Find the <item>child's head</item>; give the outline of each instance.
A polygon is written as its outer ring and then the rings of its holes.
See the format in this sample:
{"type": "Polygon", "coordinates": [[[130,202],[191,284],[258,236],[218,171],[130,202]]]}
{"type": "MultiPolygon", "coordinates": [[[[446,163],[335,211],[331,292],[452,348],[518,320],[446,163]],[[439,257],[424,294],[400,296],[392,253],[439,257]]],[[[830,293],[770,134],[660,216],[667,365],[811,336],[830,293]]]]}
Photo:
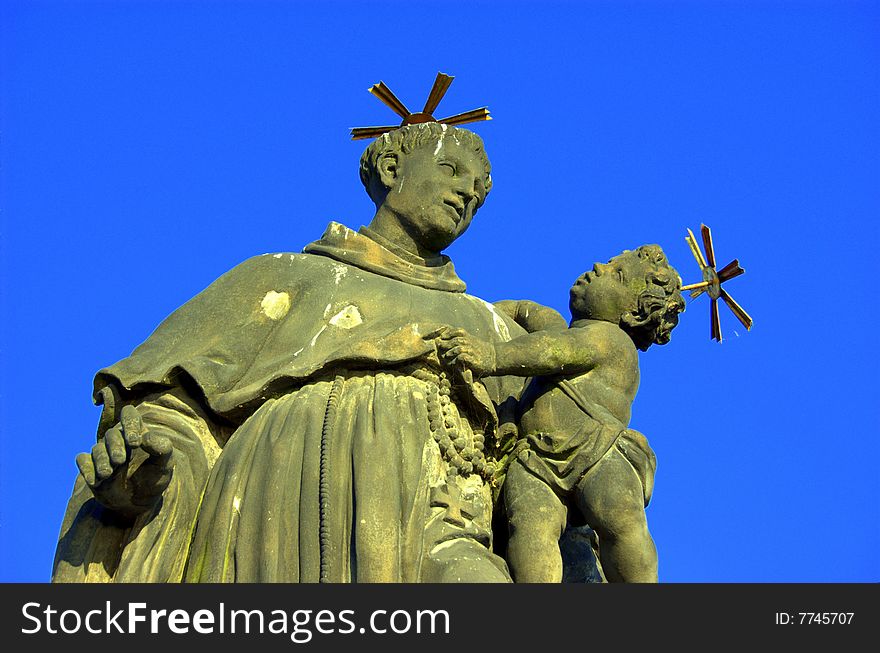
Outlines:
{"type": "Polygon", "coordinates": [[[613,258],[606,264],[596,263],[592,269],[579,277],[570,291],[570,308],[573,320],[586,319],[602,320],[616,324],[628,334],[639,349],[644,351],[652,344],[666,344],[670,339],[672,329],[677,325],[679,313],[683,312],[685,305],[680,292],[681,282],[678,274],[669,264],[661,248],[656,245],[644,245],[634,250],[628,250],[613,258]]]}

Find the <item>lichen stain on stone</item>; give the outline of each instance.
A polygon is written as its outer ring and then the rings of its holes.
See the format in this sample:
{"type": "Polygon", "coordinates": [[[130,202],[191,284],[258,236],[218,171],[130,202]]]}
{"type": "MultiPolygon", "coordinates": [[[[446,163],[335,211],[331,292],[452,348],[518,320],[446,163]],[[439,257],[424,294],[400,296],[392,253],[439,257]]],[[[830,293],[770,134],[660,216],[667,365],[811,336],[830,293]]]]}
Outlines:
{"type": "Polygon", "coordinates": [[[440,484],[445,478],[443,456],[440,451],[439,446],[432,438],[428,438],[422,454],[422,467],[430,488],[440,484]]]}
{"type": "Polygon", "coordinates": [[[508,327],[493,305],[481,299],[468,295],[468,297],[477,302],[489,310],[492,316],[494,331],[505,341],[511,340],[511,336],[508,327]]]}
{"type": "Polygon", "coordinates": [[[334,276],[335,284],[338,285],[341,281],[347,274],[348,270],[345,266],[333,263],[334,276]]]}
{"type": "Polygon", "coordinates": [[[350,329],[359,325],[364,322],[358,309],[355,305],[348,305],[330,319],[328,324],[344,329],[350,329]]]}
{"type": "Polygon", "coordinates": [[[509,330],[507,326],[499,315],[493,310],[493,322],[496,332],[500,335],[503,340],[507,341],[511,340],[509,330]]]}
{"type": "Polygon", "coordinates": [[[262,313],[271,320],[278,320],[284,317],[288,312],[290,308],[290,295],[286,292],[277,292],[273,290],[266,293],[260,304],[262,313]]]}
{"type": "Polygon", "coordinates": [[[430,554],[433,555],[439,552],[452,546],[457,543],[458,539],[451,539],[442,542],[435,546],[430,550],[430,554]]]}
{"type": "Polygon", "coordinates": [[[511,340],[510,332],[506,324],[493,305],[487,302],[480,300],[489,310],[492,315],[494,328],[497,334],[505,341],[511,340]]]}
{"type": "Polygon", "coordinates": [[[327,325],[323,325],[319,331],[314,335],[309,344],[310,347],[314,347],[315,344],[319,336],[327,329],[327,325]]]}

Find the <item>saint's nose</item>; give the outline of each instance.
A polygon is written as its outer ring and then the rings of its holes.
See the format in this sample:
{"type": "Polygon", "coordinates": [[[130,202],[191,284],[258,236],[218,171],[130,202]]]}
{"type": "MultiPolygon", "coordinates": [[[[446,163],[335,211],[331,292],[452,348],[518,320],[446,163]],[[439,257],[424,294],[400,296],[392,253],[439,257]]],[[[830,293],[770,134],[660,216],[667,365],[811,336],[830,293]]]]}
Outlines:
{"type": "Polygon", "coordinates": [[[459,178],[459,182],[456,189],[456,193],[464,200],[465,204],[473,198],[477,196],[477,184],[475,179],[468,175],[463,175],[459,178]]]}
{"type": "Polygon", "coordinates": [[[485,198],[485,193],[483,180],[479,175],[467,172],[462,174],[457,178],[457,183],[455,191],[463,200],[466,204],[474,198],[481,204],[485,198]]]}

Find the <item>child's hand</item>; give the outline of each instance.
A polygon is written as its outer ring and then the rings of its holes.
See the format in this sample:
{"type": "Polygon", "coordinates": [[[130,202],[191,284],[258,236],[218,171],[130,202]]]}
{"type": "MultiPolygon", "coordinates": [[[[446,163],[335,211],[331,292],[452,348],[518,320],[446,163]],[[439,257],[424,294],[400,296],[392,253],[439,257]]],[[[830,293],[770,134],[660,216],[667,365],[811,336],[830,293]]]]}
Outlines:
{"type": "Polygon", "coordinates": [[[496,365],[496,354],[494,346],[491,342],[484,341],[473,336],[464,330],[451,327],[443,327],[435,332],[437,347],[443,361],[450,367],[458,366],[471,370],[476,377],[481,377],[494,374],[496,365]]]}

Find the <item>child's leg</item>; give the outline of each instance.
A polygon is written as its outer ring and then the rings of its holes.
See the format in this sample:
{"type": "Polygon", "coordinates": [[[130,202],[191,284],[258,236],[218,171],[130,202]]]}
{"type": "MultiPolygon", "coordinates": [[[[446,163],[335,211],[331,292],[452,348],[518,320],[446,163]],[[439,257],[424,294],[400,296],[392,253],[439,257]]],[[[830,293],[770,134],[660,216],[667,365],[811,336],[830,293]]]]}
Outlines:
{"type": "Polygon", "coordinates": [[[593,467],[580,482],[575,491],[577,505],[590,525],[598,534],[600,559],[606,578],[611,582],[657,582],[657,554],[653,540],[648,530],[644,509],[644,492],[640,479],[631,464],[616,447],[612,447],[608,454],[593,467]]]}
{"type": "Polygon", "coordinates": [[[522,583],[551,582],[562,582],[562,562],[559,547],[559,539],[565,527],[567,512],[559,498],[545,483],[527,471],[518,461],[514,461],[509,468],[505,481],[503,497],[508,519],[509,536],[507,558],[514,581],[522,583]]]}

